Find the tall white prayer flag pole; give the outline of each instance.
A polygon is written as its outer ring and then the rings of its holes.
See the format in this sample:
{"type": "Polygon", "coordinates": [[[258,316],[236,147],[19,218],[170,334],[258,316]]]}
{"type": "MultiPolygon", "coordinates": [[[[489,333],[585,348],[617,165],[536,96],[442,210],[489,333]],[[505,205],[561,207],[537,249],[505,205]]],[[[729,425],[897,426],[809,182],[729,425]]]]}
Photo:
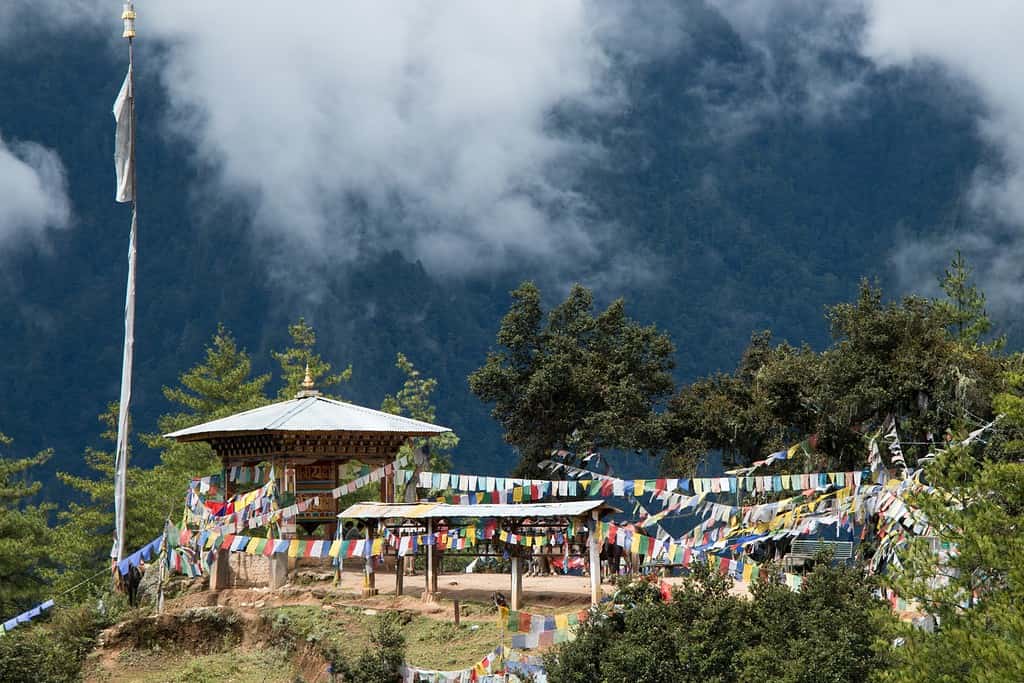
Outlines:
{"type": "Polygon", "coordinates": [[[114,542],[111,551],[111,557],[116,563],[124,559],[125,529],[126,477],[129,452],[129,405],[130,407],[134,340],[137,216],[135,172],[135,110],[133,68],[133,48],[135,11],[132,3],[126,3],[123,9],[122,17],[124,25],[123,36],[128,41],[129,57],[128,72],[114,105],[113,111],[116,123],[115,148],[115,166],[117,181],[115,198],[116,202],[131,202],[132,208],[128,261],[128,274],[125,304],[125,332],[115,462],[114,498],[115,510],[114,542]]]}

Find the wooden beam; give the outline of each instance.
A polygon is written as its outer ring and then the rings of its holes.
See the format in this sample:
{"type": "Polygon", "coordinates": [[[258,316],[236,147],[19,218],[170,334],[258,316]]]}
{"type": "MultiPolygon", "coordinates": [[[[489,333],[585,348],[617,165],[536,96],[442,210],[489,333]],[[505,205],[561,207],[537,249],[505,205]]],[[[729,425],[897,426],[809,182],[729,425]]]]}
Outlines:
{"type": "Polygon", "coordinates": [[[520,610],[522,607],[522,595],[523,591],[522,584],[522,574],[521,559],[517,554],[510,557],[511,569],[511,597],[509,606],[511,610],[520,610]]]}
{"type": "Polygon", "coordinates": [[[592,606],[598,606],[601,596],[601,581],[600,548],[599,540],[597,536],[597,532],[599,515],[598,511],[594,510],[588,524],[589,530],[588,538],[590,567],[591,599],[592,606]]]}
{"type": "MultiPolygon", "coordinates": [[[[434,563],[434,559],[435,551],[434,546],[429,539],[427,543],[426,552],[426,560],[425,587],[423,597],[424,601],[431,602],[435,599],[434,590],[436,586],[436,569],[434,563]]],[[[427,518],[427,536],[431,537],[433,533],[433,518],[427,518]]]]}

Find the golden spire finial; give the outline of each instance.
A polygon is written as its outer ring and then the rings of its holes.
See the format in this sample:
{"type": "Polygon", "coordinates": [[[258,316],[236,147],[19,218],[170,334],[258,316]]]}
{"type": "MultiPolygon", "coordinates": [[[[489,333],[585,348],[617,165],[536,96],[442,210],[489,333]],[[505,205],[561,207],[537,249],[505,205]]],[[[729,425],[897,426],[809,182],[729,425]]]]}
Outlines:
{"type": "Polygon", "coordinates": [[[134,23],[136,18],[136,14],[134,8],[133,3],[129,2],[124,4],[122,16],[122,19],[124,23],[123,38],[132,39],[136,36],[134,23]]]}
{"type": "Polygon", "coordinates": [[[314,389],[314,381],[311,375],[308,361],[305,366],[305,375],[302,384],[302,389],[306,391],[310,391],[314,389]]]}

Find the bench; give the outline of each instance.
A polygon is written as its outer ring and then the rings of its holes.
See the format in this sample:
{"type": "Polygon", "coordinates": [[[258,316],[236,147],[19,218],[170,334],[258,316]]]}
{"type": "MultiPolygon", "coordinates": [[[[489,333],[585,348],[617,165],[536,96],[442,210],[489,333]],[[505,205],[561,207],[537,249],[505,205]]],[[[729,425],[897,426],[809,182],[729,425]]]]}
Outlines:
{"type": "Polygon", "coordinates": [[[853,556],[853,543],[849,541],[829,541],[821,539],[792,540],[790,551],[783,560],[784,567],[791,568],[804,565],[807,560],[813,560],[821,549],[830,549],[832,553],[832,561],[850,561],[853,556]]]}

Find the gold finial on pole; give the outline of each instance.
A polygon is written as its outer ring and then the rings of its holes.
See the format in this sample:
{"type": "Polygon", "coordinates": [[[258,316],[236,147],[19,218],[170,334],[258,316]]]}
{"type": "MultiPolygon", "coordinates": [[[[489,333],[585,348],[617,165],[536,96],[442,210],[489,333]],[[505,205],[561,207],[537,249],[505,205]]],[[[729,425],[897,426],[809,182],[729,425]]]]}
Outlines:
{"type": "Polygon", "coordinates": [[[135,29],[135,24],[136,12],[135,14],[133,3],[130,2],[123,5],[122,19],[124,23],[123,37],[130,40],[134,38],[136,34],[135,29]]]}
{"type": "Polygon", "coordinates": [[[305,375],[301,385],[301,389],[296,393],[295,398],[297,399],[313,397],[317,397],[321,395],[319,391],[315,390],[315,384],[307,361],[305,368],[305,375]]]}

